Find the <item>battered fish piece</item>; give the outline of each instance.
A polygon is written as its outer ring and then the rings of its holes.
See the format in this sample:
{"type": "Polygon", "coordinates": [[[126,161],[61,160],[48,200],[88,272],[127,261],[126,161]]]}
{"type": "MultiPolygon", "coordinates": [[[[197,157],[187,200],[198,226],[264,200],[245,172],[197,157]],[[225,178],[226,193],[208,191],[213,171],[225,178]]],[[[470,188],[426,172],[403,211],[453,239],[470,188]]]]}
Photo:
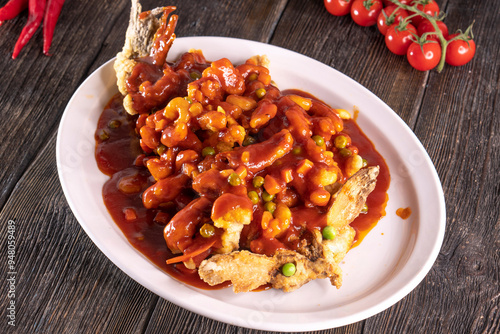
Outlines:
{"type": "Polygon", "coordinates": [[[158,29],[160,24],[156,16],[163,13],[163,7],[159,7],[152,10],[144,17],[140,18],[142,8],[138,0],[131,0],[131,9],[128,28],[127,29],[125,42],[122,51],[117,54],[117,58],[114,64],[114,68],[117,75],[117,83],[120,93],[125,96],[127,95],[126,84],[126,79],[131,73],[133,68],[136,64],[135,59],[149,55],[155,33],[158,29]]]}
{"type": "Polygon", "coordinates": [[[322,256],[312,260],[305,255],[289,250],[278,250],[275,255],[271,257],[246,251],[236,251],[229,254],[218,254],[202,262],[198,271],[201,278],[210,285],[215,285],[231,280],[235,293],[251,291],[265,284],[270,283],[274,289],[281,289],[286,292],[294,291],[311,280],[329,278],[334,286],[340,287],[342,280],[342,272],[338,265],[352,245],[356,231],[347,225],[340,233],[335,240],[323,240],[319,231],[313,246],[322,256]],[[294,275],[288,277],[281,274],[281,267],[287,263],[294,263],[296,270],[294,275]],[[329,253],[332,248],[336,251],[335,257],[329,253]]]}
{"type": "Polygon", "coordinates": [[[252,204],[247,196],[240,196],[229,193],[225,193],[216,199],[213,205],[211,217],[216,227],[225,229],[221,238],[222,240],[222,247],[216,250],[217,253],[229,253],[239,248],[240,235],[244,225],[249,225],[253,217],[252,204]],[[218,208],[222,206],[222,210],[218,208]]]}
{"type": "Polygon", "coordinates": [[[338,191],[327,214],[327,224],[334,227],[338,233],[334,240],[324,240],[320,231],[314,230],[311,244],[301,246],[297,252],[288,250],[278,250],[273,257],[269,257],[245,251],[239,251],[228,254],[216,255],[202,262],[198,271],[201,278],[210,285],[215,285],[227,281],[231,281],[235,292],[245,292],[253,290],[264,284],[270,283],[272,287],[287,292],[295,290],[313,279],[322,278],[330,278],[331,284],[339,288],[342,283],[342,271],[338,265],[343,259],[349,250],[355,237],[355,231],[349,225],[360,213],[368,196],[374,189],[379,171],[379,167],[369,167],[361,170],[350,178],[338,191]],[[296,273],[289,277],[283,275],[280,270],[283,265],[290,262],[296,265],[296,273]]]}
{"type": "Polygon", "coordinates": [[[166,31],[160,31],[161,21],[157,18],[160,14],[165,17],[177,8],[172,6],[168,7],[158,7],[146,12],[142,12],[142,8],[138,0],[131,0],[131,9],[128,28],[127,29],[125,42],[122,51],[117,54],[114,66],[117,78],[117,85],[120,92],[124,97],[124,108],[130,114],[138,114],[132,104],[132,99],[127,90],[126,80],[131,74],[133,69],[137,63],[135,59],[150,55],[154,43],[157,38],[163,34],[168,35],[168,45],[165,45],[161,52],[166,54],[175,38],[173,31],[177,20],[177,16],[173,15],[170,20],[169,26],[166,31]]]}

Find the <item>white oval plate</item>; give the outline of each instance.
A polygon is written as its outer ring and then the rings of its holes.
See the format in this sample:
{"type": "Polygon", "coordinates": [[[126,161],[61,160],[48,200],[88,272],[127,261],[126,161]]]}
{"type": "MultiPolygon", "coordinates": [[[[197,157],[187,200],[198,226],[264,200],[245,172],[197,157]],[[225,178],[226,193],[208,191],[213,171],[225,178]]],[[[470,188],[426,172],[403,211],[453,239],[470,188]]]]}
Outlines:
{"type": "Polygon", "coordinates": [[[85,231],[106,256],[134,280],[158,295],[182,307],[205,316],[234,325],[270,331],[311,331],[342,326],[365,319],[393,305],[414,289],[430,270],[440,250],[445,231],[445,206],[443,193],[437,173],[423,146],[403,121],[382,101],[361,85],[334,69],[308,57],[279,47],[246,40],[217,37],[189,37],[176,39],[168,59],[176,59],[191,48],[201,49],[208,60],[216,60],[226,56],[234,63],[241,63],[253,55],[267,55],[271,61],[270,74],[281,89],[295,88],[309,92],[336,108],[351,110],[356,106],[359,111],[358,124],[385,158],[391,173],[391,181],[387,214],[359,245],[348,253],[342,265],[344,276],[343,286],[338,290],[331,286],[328,280],[316,280],[291,293],[272,290],[257,293],[235,294],[229,289],[212,291],[200,290],[177,281],[156,267],[130,244],[110,217],[103,203],[101,189],[108,177],[99,172],[94,157],[94,134],[101,111],[113,94],[117,92],[115,75],[111,60],[102,66],[83,82],[68,104],[60,123],[57,141],[57,168],[64,193],[75,216],[85,231]],[[413,210],[410,218],[404,221],[394,213],[401,207],[409,207],[413,210]]]}

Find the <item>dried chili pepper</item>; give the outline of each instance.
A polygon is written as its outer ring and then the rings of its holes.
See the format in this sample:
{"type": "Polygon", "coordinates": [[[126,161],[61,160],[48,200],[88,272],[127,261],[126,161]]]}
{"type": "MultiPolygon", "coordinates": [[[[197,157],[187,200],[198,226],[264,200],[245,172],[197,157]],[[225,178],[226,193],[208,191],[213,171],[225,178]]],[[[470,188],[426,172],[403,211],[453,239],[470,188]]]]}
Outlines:
{"type": "Polygon", "coordinates": [[[44,40],[43,51],[45,55],[49,55],[49,51],[52,41],[53,35],[58,18],[65,0],[48,0],[44,18],[43,36],[44,40]]]}
{"type": "Polygon", "coordinates": [[[14,59],[16,58],[22,49],[32,37],[37,29],[40,25],[44,16],[44,13],[46,4],[46,0],[30,0],[28,5],[29,9],[29,13],[28,20],[19,37],[15,45],[12,57],[14,59]]]}
{"type": "Polygon", "coordinates": [[[11,0],[1,8],[0,9],[0,24],[4,21],[9,20],[14,18],[18,15],[25,9],[28,7],[28,0],[11,0]]]}

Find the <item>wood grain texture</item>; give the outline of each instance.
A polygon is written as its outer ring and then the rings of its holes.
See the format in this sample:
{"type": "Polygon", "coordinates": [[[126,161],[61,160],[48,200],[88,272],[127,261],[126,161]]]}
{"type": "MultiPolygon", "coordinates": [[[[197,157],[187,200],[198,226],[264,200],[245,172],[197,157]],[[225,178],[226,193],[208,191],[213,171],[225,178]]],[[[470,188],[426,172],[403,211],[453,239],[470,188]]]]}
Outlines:
{"type": "MultiPolygon", "coordinates": [[[[443,186],[447,207],[447,225],[444,243],[435,265],[417,288],[395,305],[367,320],[339,328],[320,331],[315,333],[496,333],[500,332],[500,76],[499,40],[500,2],[452,0],[438,2],[447,15],[445,21],[453,31],[475,20],[474,31],[479,51],[472,62],[460,68],[446,67],[442,73],[414,71],[404,58],[389,53],[376,27],[363,28],[354,24],[350,17],[333,17],[326,12],[321,0],[241,1],[172,1],[167,3],[149,0],[142,3],[145,10],[162,4],[177,5],[180,18],[177,33],[178,37],[209,35],[243,38],[274,44],[305,54],[333,67],[363,84],[396,111],[418,136],[435,165],[443,186]]],[[[122,47],[130,6],[129,1],[66,1],[56,29],[50,57],[43,57],[41,31],[37,32],[16,61],[10,59],[13,46],[27,18],[26,13],[0,27],[0,74],[5,84],[0,85],[1,116],[0,127],[0,245],[6,245],[8,219],[16,222],[18,284],[16,294],[18,310],[15,329],[0,323],[3,332],[14,333],[225,333],[252,334],[271,333],[233,326],[197,315],[160,298],[133,281],[107,259],[85,234],[69,209],[59,184],[55,162],[55,138],[58,123],[66,104],[80,83],[93,71],[116,54],[122,47]]],[[[0,296],[0,307],[5,310],[8,299],[5,291],[0,296]]],[[[2,251],[2,267],[6,262],[6,252],[2,251]]]]}
{"type": "MultiPolygon", "coordinates": [[[[15,328],[3,327],[18,333],[83,333],[82,329],[89,333],[110,332],[140,332],[148,319],[150,310],[157,301],[158,297],[141,287],[110,262],[97,248],[83,231],[69,209],[57,179],[57,172],[55,162],[55,136],[52,135],[42,151],[36,157],[15,188],[0,215],[2,244],[6,246],[7,220],[15,220],[16,232],[16,307],[18,311],[15,328]]],[[[1,306],[8,305],[7,294],[3,292],[0,296],[1,306]]]]}
{"type": "Polygon", "coordinates": [[[107,33],[113,25],[117,13],[112,9],[129,3],[125,0],[119,1],[95,1],[94,3],[77,1],[65,6],[60,17],[51,50],[54,54],[51,58],[42,55],[42,38],[40,30],[36,33],[16,60],[10,59],[11,51],[26,20],[26,13],[12,22],[5,22],[2,26],[2,36],[0,43],[0,65],[2,81],[7,84],[0,85],[0,101],[2,101],[2,131],[0,131],[0,177],[2,184],[0,191],[0,207],[2,207],[17,181],[41,148],[45,145],[49,135],[55,130],[66,105],[74,91],[85,77],[88,69],[97,55],[107,33]]]}
{"type": "Polygon", "coordinates": [[[391,54],[385,46],[383,37],[378,31],[376,27],[361,27],[356,25],[349,16],[335,17],[326,12],[321,1],[310,2],[304,1],[290,1],[277,27],[271,43],[293,50],[311,57],[320,61],[347,75],[362,84],[385,102],[402,117],[404,121],[412,127],[417,117],[428,73],[414,71],[408,63],[401,57],[391,54]]]}

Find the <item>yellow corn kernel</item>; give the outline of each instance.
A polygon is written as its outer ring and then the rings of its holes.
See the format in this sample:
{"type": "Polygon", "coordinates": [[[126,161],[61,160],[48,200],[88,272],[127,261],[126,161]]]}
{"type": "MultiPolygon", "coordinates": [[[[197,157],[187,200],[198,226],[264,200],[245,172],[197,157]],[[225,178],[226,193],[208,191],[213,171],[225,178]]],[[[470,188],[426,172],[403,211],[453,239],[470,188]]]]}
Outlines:
{"type": "Polygon", "coordinates": [[[227,123],[229,125],[239,125],[238,121],[237,121],[230,115],[226,115],[227,123]]]}
{"type": "Polygon", "coordinates": [[[340,117],[341,119],[345,119],[346,120],[351,118],[351,116],[349,112],[347,110],[343,109],[335,109],[340,117]]]}
{"type": "Polygon", "coordinates": [[[253,99],[249,97],[242,96],[236,95],[230,95],[226,98],[226,102],[237,106],[241,108],[242,110],[247,111],[254,109],[257,105],[257,102],[253,99]]]}
{"type": "Polygon", "coordinates": [[[241,156],[241,158],[242,162],[247,163],[249,162],[250,158],[250,153],[248,151],[244,151],[241,156]]]}
{"type": "Polygon", "coordinates": [[[302,108],[307,111],[311,108],[312,104],[312,100],[298,95],[288,95],[289,98],[298,105],[302,108]]]}
{"type": "Polygon", "coordinates": [[[296,171],[300,174],[305,174],[312,169],[314,165],[313,162],[307,159],[303,159],[298,163],[296,171]]]}
{"type": "Polygon", "coordinates": [[[268,211],[264,211],[262,216],[261,225],[262,229],[265,230],[269,227],[269,224],[272,219],[273,219],[273,215],[268,211]]]}
{"type": "Polygon", "coordinates": [[[310,197],[310,201],[314,204],[318,206],[326,206],[328,203],[330,199],[331,195],[327,190],[323,189],[318,189],[311,193],[310,197]]]}
{"type": "Polygon", "coordinates": [[[347,159],[345,169],[347,176],[350,177],[360,170],[363,166],[363,161],[362,157],[357,154],[353,155],[347,159]]]}
{"type": "Polygon", "coordinates": [[[273,216],[281,222],[282,229],[284,230],[288,228],[290,224],[292,215],[291,210],[285,204],[279,203],[276,208],[276,209],[273,216]]]}
{"type": "Polygon", "coordinates": [[[203,106],[198,102],[194,102],[196,103],[192,103],[189,109],[189,111],[193,117],[194,117],[200,114],[203,110],[203,106]]]}

